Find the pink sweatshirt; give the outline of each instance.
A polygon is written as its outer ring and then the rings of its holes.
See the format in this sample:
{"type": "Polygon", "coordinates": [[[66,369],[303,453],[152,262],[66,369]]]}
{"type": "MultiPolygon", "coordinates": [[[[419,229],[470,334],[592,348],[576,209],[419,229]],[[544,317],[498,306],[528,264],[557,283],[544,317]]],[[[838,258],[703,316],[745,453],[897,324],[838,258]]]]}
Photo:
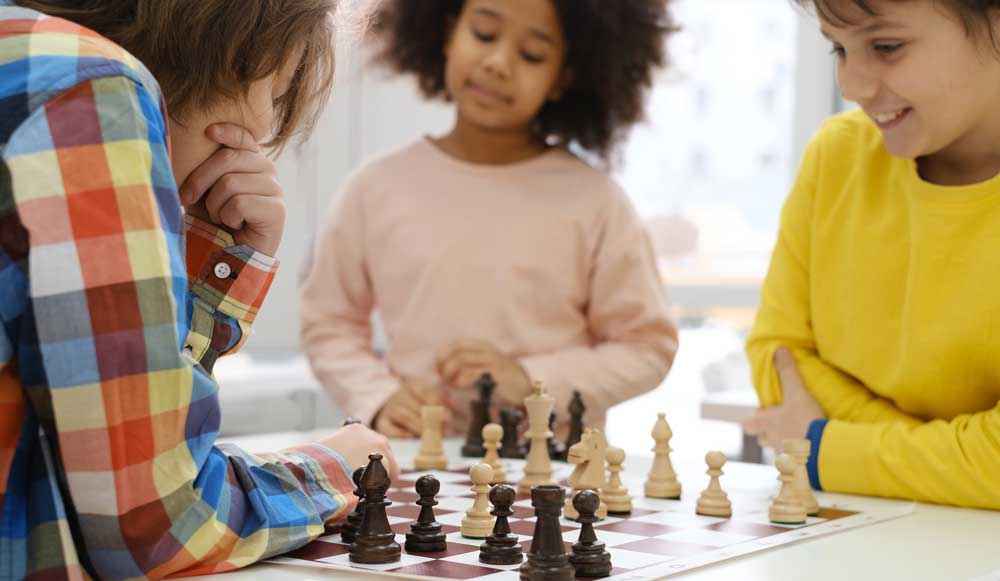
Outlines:
{"type": "MultiPolygon", "coordinates": [[[[574,388],[583,392],[588,426],[602,427],[608,407],[658,386],[666,376],[678,346],[676,329],[668,318],[666,295],[645,230],[623,190],[607,176],[563,150],[555,149],[528,161],[502,166],[473,165],[454,159],[425,138],[366,165],[351,178],[335,203],[318,243],[312,268],[302,291],[302,340],[314,372],[343,411],[368,423],[406,376],[430,383],[441,383],[434,364],[437,353],[457,340],[484,339],[517,358],[532,380],[542,379],[553,396],[561,426],[567,421],[566,408],[574,388]],[[370,313],[379,309],[390,345],[383,357],[374,353],[370,313]]],[[[477,397],[473,386],[452,394],[456,407],[450,433],[465,433],[470,399],[477,397]]]]}

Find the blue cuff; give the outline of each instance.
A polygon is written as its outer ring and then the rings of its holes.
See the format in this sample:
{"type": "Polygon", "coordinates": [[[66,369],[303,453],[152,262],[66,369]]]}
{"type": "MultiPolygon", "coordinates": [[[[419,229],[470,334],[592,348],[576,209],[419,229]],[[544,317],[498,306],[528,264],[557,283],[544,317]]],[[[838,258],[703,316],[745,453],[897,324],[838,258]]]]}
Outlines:
{"type": "Polygon", "coordinates": [[[807,463],[807,470],[811,486],[815,489],[821,491],[823,490],[820,482],[818,468],[818,460],[820,445],[825,428],[828,422],[828,419],[819,419],[811,422],[806,435],[807,439],[811,442],[810,453],[807,463]]]}

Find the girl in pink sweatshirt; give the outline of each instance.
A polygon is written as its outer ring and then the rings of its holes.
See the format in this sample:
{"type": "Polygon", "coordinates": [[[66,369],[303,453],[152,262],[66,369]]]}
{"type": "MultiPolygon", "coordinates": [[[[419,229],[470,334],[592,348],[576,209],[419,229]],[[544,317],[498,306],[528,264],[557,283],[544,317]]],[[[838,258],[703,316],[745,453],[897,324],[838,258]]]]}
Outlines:
{"type": "Polygon", "coordinates": [[[535,380],[543,381],[561,413],[575,388],[582,392],[590,426],[602,427],[608,407],[658,386],[665,378],[677,349],[677,330],[668,318],[665,292],[645,230],[624,192],[607,174],[570,153],[570,146],[598,160],[608,160],[630,127],[642,117],[644,101],[654,73],[665,61],[665,37],[673,29],[664,0],[385,0],[379,16],[376,38],[381,41],[381,60],[399,72],[415,74],[425,95],[454,102],[456,114],[452,132],[438,138],[426,137],[366,164],[348,181],[324,227],[302,295],[302,339],[315,372],[341,409],[395,438],[420,434],[420,406],[443,401],[452,412],[449,433],[464,433],[475,380],[486,371],[497,381],[496,403],[520,406],[535,380]],[[370,316],[378,309],[388,338],[388,350],[381,355],[374,352],[370,316]]]}

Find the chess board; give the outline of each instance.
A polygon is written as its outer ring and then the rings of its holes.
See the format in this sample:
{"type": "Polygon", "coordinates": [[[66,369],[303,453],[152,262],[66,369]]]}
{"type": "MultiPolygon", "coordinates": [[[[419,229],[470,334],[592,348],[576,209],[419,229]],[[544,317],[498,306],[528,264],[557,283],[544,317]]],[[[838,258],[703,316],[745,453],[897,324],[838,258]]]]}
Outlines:
{"type": "MultiPolygon", "coordinates": [[[[768,522],[769,495],[729,491],[734,513],[730,519],[695,515],[695,504],[699,491],[685,490],[681,500],[654,499],[642,497],[641,482],[625,481],[633,497],[633,511],[629,516],[613,515],[595,524],[595,531],[611,553],[613,568],[610,581],[641,581],[659,579],[743,555],[896,518],[910,512],[912,507],[879,507],[845,504],[822,507],[818,517],[809,517],[805,525],[776,525],[768,522]]],[[[269,561],[271,563],[370,572],[377,576],[413,579],[457,579],[481,581],[518,581],[518,565],[487,565],[478,561],[480,540],[463,538],[459,533],[461,521],[473,500],[468,472],[472,461],[459,463],[445,471],[405,471],[389,490],[388,498],[392,503],[387,509],[390,524],[401,546],[419,511],[414,485],[419,476],[430,473],[439,479],[441,488],[434,511],[447,536],[447,551],[435,553],[409,553],[404,548],[399,562],[382,565],[355,564],[349,561],[349,549],[335,530],[297,551],[269,561]]],[[[520,494],[509,519],[512,532],[518,535],[526,555],[530,548],[535,519],[529,496],[520,494]]],[[[580,525],[563,517],[561,522],[567,554],[577,538],[580,525]]],[[[522,476],[524,461],[503,460],[508,477],[513,483],[522,476]]],[[[564,463],[553,463],[553,477],[570,492],[565,482],[572,468],[564,463]]]]}

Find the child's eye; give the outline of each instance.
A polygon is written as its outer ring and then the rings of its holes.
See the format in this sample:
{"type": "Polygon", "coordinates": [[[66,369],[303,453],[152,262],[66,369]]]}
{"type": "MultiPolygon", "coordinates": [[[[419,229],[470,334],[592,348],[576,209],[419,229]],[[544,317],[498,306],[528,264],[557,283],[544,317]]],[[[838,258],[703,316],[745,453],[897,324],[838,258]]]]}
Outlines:
{"type": "Polygon", "coordinates": [[[903,45],[898,43],[896,44],[892,44],[876,43],[873,48],[878,52],[884,55],[888,55],[894,53],[903,45]]]}
{"type": "Polygon", "coordinates": [[[491,42],[497,38],[495,34],[481,32],[479,31],[473,31],[474,36],[479,40],[483,42],[491,42]]]}
{"type": "Polygon", "coordinates": [[[541,63],[545,61],[545,56],[539,56],[526,52],[522,52],[522,58],[531,63],[537,64],[541,63]]]}
{"type": "Polygon", "coordinates": [[[831,54],[835,55],[839,58],[842,59],[846,57],[846,52],[843,46],[834,45],[831,50],[831,54]]]}

